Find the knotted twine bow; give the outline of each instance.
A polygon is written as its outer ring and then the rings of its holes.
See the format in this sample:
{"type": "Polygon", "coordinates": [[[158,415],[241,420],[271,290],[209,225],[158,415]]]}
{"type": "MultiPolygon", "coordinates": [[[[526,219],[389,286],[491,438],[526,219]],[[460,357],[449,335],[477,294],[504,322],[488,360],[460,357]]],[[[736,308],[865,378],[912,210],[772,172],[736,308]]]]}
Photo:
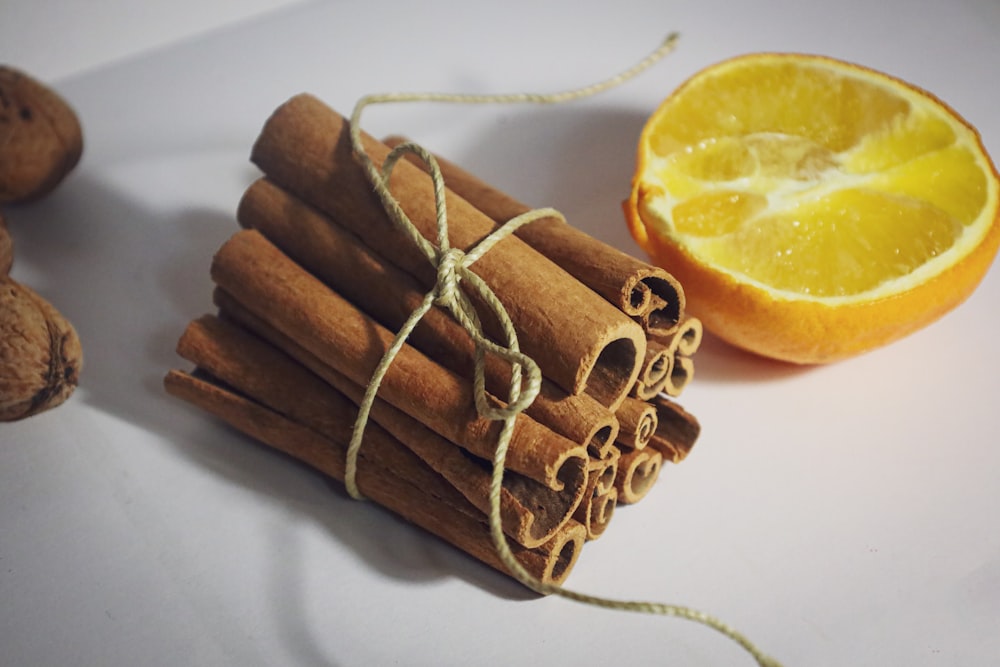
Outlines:
{"type": "Polygon", "coordinates": [[[515,559],[503,531],[500,510],[500,497],[508,447],[517,415],[531,404],[540,390],[541,372],[536,362],[520,351],[516,332],[506,310],[489,286],[469,267],[495,245],[522,226],[544,217],[565,218],[556,210],[547,208],[531,210],[504,223],[467,251],[450,247],[444,181],[435,157],[416,143],[406,142],[390,151],[380,171],[363,147],[360,120],[363,109],[374,104],[409,102],[441,102],[475,104],[498,104],[521,103],[554,104],[587,97],[622,84],[653,65],[673,50],[678,34],[670,34],[653,53],[622,73],[596,84],[559,93],[543,94],[522,93],[486,95],[464,95],[433,93],[393,93],[365,96],[357,102],[350,118],[350,137],[355,157],[397,229],[408,236],[437,270],[436,283],[405,322],[373,373],[361,403],[346,456],[345,485],[352,498],[363,499],[356,482],[358,457],[370,411],[383,377],[419,320],[436,304],[452,314],[475,343],[474,399],[479,416],[502,423],[494,456],[489,494],[489,525],[493,544],[502,563],[519,582],[541,594],[552,594],[597,607],[676,617],[701,623],[729,637],[747,651],[761,667],[781,667],[777,661],[764,654],[742,634],[713,616],[687,607],[651,602],[613,600],[580,593],[536,579],[515,559]],[[437,229],[437,246],[430,243],[412,223],[390,191],[389,182],[395,164],[409,152],[427,164],[433,186],[437,229]],[[507,405],[498,405],[485,393],[485,353],[495,354],[511,363],[511,379],[507,405]],[[499,320],[506,345],[500,345],[485,337],[478,314],[468,296],[459,286],[463,282],[471,287],[499,320]]]}

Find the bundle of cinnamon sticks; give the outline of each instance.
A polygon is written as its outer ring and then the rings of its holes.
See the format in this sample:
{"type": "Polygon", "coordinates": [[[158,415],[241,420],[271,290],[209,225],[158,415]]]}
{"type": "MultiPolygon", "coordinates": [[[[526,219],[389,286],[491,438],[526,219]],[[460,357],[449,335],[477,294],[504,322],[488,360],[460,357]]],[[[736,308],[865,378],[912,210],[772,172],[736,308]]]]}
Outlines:
{"type": "MultiPolygon", "coordinates": [[[[241,228],[216,253],[211,268],[217,312],[192,321],[179,339],[178,353],[195,367],[190,371],[171,370],[164,379],[167,391],[219,417],[242,432],[343,481],[347,448],[366,386],[399,327],[418,306],[436,279],[436,270],[394,226],[352,154],[347,119],[306,93],[291,99],[271,114],[253,148],[251,158],[264,174],[246,190],[236,215],[241,228]]],[[[684,313],[683,289],[671,275],[590,237],[556,216],[527,224],[488,251],[470,267],[492,289],[510,316],[522,351],[539,364],[543,377],[539,395],[514,423],[500,496],[500,522],[516,559],[539,581],[558,584],[567,577],[586,541],[602,536],[618,503],[635,503],[649,493],[665,462],[681,462],[699,436],[699,422],[676,401],[693,374],[692,358],[701,340],[701,323],[684,313]]],[[[435,307],[420,321],[385,374],[373,404],[358,459],[357,482],[360,493],[495,568],[506,571],[491,540],[488,517],[491,462],[501,425],[478,414],[472,390],[476,347],[466,332],[446,311],[435,307]]],[[[451,247],[465,249],[528,207],[442,159],[451,247]]],[[[431,241],[435,233],[434,193],[423,163],[403,161],[391,172],[390,191],[412,223],[431,241]]],[[[488,354],[482,369],[486,390],[498,406],[513,369],[508,362],[488,354]]],[[[380,141],[363,134],[364,151],[379,165],[400,138],[380,141]]],[[[497,318],[484,309],[479,313],[485,333],[499,337],[497,318]]]]}

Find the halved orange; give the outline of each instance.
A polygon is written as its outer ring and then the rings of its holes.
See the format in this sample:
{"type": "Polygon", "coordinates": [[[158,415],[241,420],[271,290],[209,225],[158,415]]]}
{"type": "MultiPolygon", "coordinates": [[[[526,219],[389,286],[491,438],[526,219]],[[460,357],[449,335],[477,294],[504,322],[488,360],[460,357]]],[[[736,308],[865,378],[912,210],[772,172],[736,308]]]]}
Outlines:
{"type": "Polygon", "coordinates": [[[1000,185],[997,174],[976,130],[934,95],[884,73],[822,56],[764,53],[738,57],[707,68],[676,89],[651,116],[641,134],[631,196],[623,205],[632,235],[653,261],[674,274],[683,285],[690,309],[716,336],[764,356],[800,363],[829,362],[855,355],[896,340],[932,322],[967,298],[984,277],[1000,245],[1000,185]]]}

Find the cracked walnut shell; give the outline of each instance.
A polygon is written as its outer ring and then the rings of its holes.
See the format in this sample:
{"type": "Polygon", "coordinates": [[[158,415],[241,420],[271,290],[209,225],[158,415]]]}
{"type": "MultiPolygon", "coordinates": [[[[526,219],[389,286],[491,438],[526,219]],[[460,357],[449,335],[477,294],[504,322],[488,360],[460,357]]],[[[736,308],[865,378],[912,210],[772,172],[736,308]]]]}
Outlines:
{"type": "Polygon", "coordinates": [[[50,192],[78,164],[83,148],[82,130],[76,114],[66,101],[54,91],[20,71],[0,65],[0,203],[18,203],[36,199],[50,192]]]}
{"type": "Polygon", "coordinates": [[[0,277],[0,421],[12,421],[24,418],[57,406],[65,401],[72,393],[77,385],[82,364],[82,349],[76,330],[53,306],[29,288],[8,277],[0,277]]]}

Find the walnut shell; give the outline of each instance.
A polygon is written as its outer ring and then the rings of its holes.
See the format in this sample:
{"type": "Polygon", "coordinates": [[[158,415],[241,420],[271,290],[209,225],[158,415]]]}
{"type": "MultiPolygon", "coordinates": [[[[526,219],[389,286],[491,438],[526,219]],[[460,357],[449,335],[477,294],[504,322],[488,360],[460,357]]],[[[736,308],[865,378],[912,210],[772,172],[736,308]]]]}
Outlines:
{"type": "Polygon", "coordinates": [[[32,200],[47,194],[69,173],[78,162],[82,152],[82,130],[76,114],[68,104],[55,92],[22,72],[0,65],[0,203],[14,203],[32,200]]]}
{"type": "Polygon", "coordinates": [[[11,269],[13,261],[13,241],[7,229],[3,215],[0,212],[0,277],[8,275],[11,269]]]}
{"type": "Polygon", "coordinates": [[[0,421],[12,421],[28,417],[59,405],[71,395],[77,385],[82,364],[82,348],[75,329],[53,306],[29,288],[3,276],[0,280],[0,421]]]}

